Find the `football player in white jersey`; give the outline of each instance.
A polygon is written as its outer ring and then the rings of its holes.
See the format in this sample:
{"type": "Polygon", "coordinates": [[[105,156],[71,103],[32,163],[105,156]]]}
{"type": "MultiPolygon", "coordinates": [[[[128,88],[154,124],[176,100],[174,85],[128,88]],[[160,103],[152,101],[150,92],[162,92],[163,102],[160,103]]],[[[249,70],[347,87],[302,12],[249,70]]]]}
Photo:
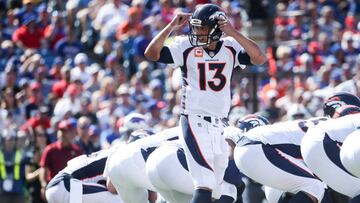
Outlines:
{"type": "Polygon", "coordinates": [[[180,130],[179,127],[174,127],[160,132],[150,136],[148,136],[149,133],[145,131],[134,131],[131,135],[129,139],[135,141],[117,148],[117,149],[107,160],[104,176],[108,177],[110,181],[116,189],[116,190],[121,196],[125,203],[143,203],[148,201],[148,190],[155,191],[155,189],[146,175],[145,168],[146,161],[148,157],[161,143],[165,141],[178,139],[178,135],[180,130]],[[137,140],[131,137],[135,137],[139,138],[140,137],[145,137],[137,140]]]}
{"type": "Polygon", "coordinates": [[[220,7],[213,4],[205,4],[198,7],[193,14],[185,13],[178,13],[174,18],[150,43],[145,52],[145,56],[150,60],[170,64],[181,68],[182,76],[182,114],[180,118],[180,124],[182,131],[180,138],[187,158],[187,163],[196,189],[192,202],[210,202],[213,190],[219,187],[222,180],[227,163],[227,156],[225,139],[220,136],[225,126],[221,121],[228,116],[230,105],[230,80],[234,68],[243,65],[257,65],[265,63],[266,58],[256,43],[235,30],[220,7]],[[190,30],[188,37],[184,36],[175,37],[174,41],[169,46],[164,46],[164,43],[173,30],[181,29],[186,22],[189,22],[190,30]],[[221,39],[223,33],[228,36],[221,39]]]}
{"type": "Polygon", "coordinates": [[[106,161],[108,157],[112,152],[112,149],[108,149],[93,153],[89,155],[81,155],[67,162],[67,166],[52,179],[47,186],[46,191],[46,198],[48,203],[99,203],[103,202],[112,203],[121,203],[123,202],[120,196],[116,194],[116,190],[110,185],[106,188],[106,178],[103,177],[103,173],[106,161]]]}
{"type": "Polygon", "coordinates": [[[245,129],[244,132],[238,131],[239,139],[235,148],[234,157],[236,164],[241,172],[250,178],[262,184],[285,192],[281,200],[291,199],[295,202],[317,202],[322,199],[325,185],[319,180],[312,173],[301,159],[300,146],[301,140],[305,133],[311,125],[315,125],[329,119],[322,117],[306,120],[281,122],[271,125],[261,126],[246,132],[247,120],[252,118],[244,117],[238,124],[241,129],[245,129]]]}
{"type": "Polygon", "coordinates": [[[354,199],[349,202],[360,202],[360,179],[354,176],[345,169],[340,160],[340,151],[342,143],[349,134],[359,129],[360,127],[360,108],[352,105],[348,105],[337,109],[334,115],[340,116],[347,115],[337,119],[331,119],[316,126],[309,129],[303,138],[301,145],[301,153],[306,164],[314,173],[318,177],[334,190],[354,199]]]}
{"type": "MultiPolygon", "coordinates": [[[[276,124],[272,128],[271,130],[264,130],[264,134],[263,138],[256,138],[263,142],[276,148],[277,152],[280,155],[284,153],[287,155],[283,157],[294,163],[291,164],[301,164],[297,167],[303,167],[304,170],[311,171],[304,165],[304,161],[299,161],[302,159],[300,150],[300,146],[301,140],[305,133],[309,127],[314,126],[324,121],[329,120],[325,117],[333,117],[337,109],[347,104],[352,104],[360,106],[360,102],[359,98],[354,95],[348,93],[342,92],[338,92],[328,98],[323,105],[324,117],[314,118],[304,121],[292,121],[276,124]]],[[[266,186],[265,191],[266,197],[270,203],[278,202],[279,190],[266,186]]],[[[326,201],[330,199],[334,201],[344,201],[344,197],[338,194],[330,189],[327,189],[323,201],[326,201]]],[[[292,195],[288,193],[284,193],[281,198],[281,199],[285,200],[291,198],[292,195]]],[[[339,117],[344,115],[335,115],[335,116],[339,117]]],[[[292,168],[290,168],[284,171],[287,171],[292,168]]],[[[276,187],[274,186],[270,184],[270,186],[276,187]]],[[[347,112],[342,112],[345,114],[347,112]]],[[[282,190],[285,191],[290,191],[286,190],[282,190]]]]}
{"type": "Polygon", "coordinates": [[[340,154],[340,156],[341,162],[348,171],[352,174],[359,178],[360,178],[360,129],[358,129],[347,136],[341,147],[340,154]]]}

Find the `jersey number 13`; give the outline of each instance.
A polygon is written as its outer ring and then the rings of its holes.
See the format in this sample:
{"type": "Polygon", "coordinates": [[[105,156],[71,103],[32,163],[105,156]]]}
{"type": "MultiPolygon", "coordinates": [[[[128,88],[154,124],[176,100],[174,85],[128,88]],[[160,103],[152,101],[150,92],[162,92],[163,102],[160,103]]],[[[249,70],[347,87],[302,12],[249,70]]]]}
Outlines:
{"type": "Polygon", "coordinates": [[[224,74],[222,74],[223,69],[224,71],[225,63],[198,63],[199,79],[199,84],[200,90],[206,91],[208,86],[211,90],[216,91],[221,91],[225,85],[226,83],[226,78],[224,74]],[[206,81],[206,75],[207,69],[210,71],[215,71],[213,78],[208,81],[206,81]],[[219,80],[217,81],[215,83],[215,80],[219,80]]]}

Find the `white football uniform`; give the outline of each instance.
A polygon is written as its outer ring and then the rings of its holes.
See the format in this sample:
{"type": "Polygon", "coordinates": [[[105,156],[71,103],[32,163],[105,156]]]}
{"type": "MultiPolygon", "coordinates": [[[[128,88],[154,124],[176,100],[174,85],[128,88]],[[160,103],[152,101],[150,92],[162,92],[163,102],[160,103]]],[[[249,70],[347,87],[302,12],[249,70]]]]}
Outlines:
{"type": "Polygon", "coordinates": [[[177,127],[162,131],[156,134],[136,141],[118,148],[117,151],[110,156],[107,161],[104,175],[109,178],[119,194],[121,195],[125,203],[142,203],[147,202],[148,196],[148,190],[156,191],[154,187],[149,180],[146,174],[145,167],[146,161],[149,155],[164,141],[177,139],[180,129],[177,127]]]}
{"type": "MultiPolygon", "coordinates": [[[[194,191],[194,187],[188,168],[183,148],[181,144],[177,141],[173,141],[169,142],[166,142],[159,146],[149,157],[146,164],[146,172],[151,182],[159,193],[168,201],[171,203],[188,203],[191,199],[194,191]]],[[[236,199],[237,195],[236,186],[223,180],[219,191],[213,191],[213,198],[218,198],[219,194],[229,196],[236,199]]],[[[228,127],[224,129],[224,136],[228,139],[233,140],[231,137],[227,136],[233,127],[228,127]]],[[[233,180],[236,179],[241,179],[241,175],[239,172],[235,174],[229,174],[233,180]]]]}
{"type": "Polygon", "coordinates": [[[182,115],[180,119],[180,125],[182,129],[182,134],[179,138],[183,145],[190,171],[195,187],[203,187],[213,189],[220,186],[227,163],[226,161],[227,153],[225,149],[226,144],[224,138],[220,136],[225,126],[222,122],[228,115],[231,102],[230,86],[233,69],[241,64],[247,65],[250,60],[239,61],[240,56],[245,55],[249,58],[239,43],[231,37],[224,38],[218,43],[215,51],[211,51],[207,50],[202,47],[192,47],[187,36],[175,37],[174,41],[167,47],[170,51],[174,67],[180,67],[182,74],[182,115]]]}
{"type": "Polygon", "coordinates": [[[227,117],[230,107],[231,102],[230,91],[230,85],[232,73],[234,68],[241,65],[237,57],[239,53],[243,53],[244,49],[232,38],[228,37],[222,39],[222,43],[220,48],[215,55],[211,57],[202,47],[193,47],[190,43],[187,37],[175,37],[175,39],[168,47],[170,50],[175,67],[181,67],[183,81],[182,88],[182,114],[196,114],[219,117],[227,117]]]}
{"type": "Polygon", "coordinates": [[[353,197],[360,194],[360,179],[351,174],[345,169],[340,160],[340,152],[341,146],[347,136],[354,131],[360,128],[360,114],[352,114],[354,115],[349,115],[336,119],[331,119],[315,127],[309,129],[302,141],[301,146],[301,152],[304,160],[307,165],[314,173],[330,187],[334,190],[349,197],[353,197]]]}
{"type": "Polygon", "coordinates": [[[316,125],[327,120],[328,118],[320,117],[307,120],[280,122],[272,125],[259,126],[245,133],[238,132],[239,137],[234,152],[234,158],[239,170],[252,179],[262,184],[278,190],[295,194],[301,191],[307,192],[319,200],[323,197],[325,184],[316,178],[308,167],[304,164],[300,151],[300,146],[301,140],[309,126],[316,125]]]}
{"type": "Polygon", "coordinates": [[[343,143],[341,147],[340,154],[340,158],[342,163],[347,170],[352,174],[360,178],[360,129],[353,132],[349,135],[347,137],[343,143]]]}
{"type": "Polygon", "coordinates": [[[101,151],[93,153],[89,155],[81,155],[67,162],[67,166],[54,177],[49,183],[46,190],[46,198],[49,203],[77,203],[82,202],[87,203],[114,202],[119,203],[123,202],[119,195],[116,195],[109,192],[106,187],[106,180],[103,176],[103,173],[106,161],[112,150],[101,150],[101,151]]]}

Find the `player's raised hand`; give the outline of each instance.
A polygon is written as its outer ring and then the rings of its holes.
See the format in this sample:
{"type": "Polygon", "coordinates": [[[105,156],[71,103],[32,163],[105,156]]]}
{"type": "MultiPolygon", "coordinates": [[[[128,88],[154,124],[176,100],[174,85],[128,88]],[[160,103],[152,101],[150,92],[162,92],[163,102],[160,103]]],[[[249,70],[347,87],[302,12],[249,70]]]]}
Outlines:
{"type": "Polygon", "coordinates": [[[188,22],[189,17],[193,14],[190,13],[178,13],[173,19],[170,23],[170,26],[175,30],[180,28],[187,22],[188,22]]]}
{"type": "Polygon", "coordinates": [[[223,31],[226,35],[231,36],[233,36],[234,33],[237,32],[233,27],[229,21],[228,18],[227,18],[223,16],[219,16],[218,18],[217,16],[218,21],[218,25],[221,31],[223,31]]]}

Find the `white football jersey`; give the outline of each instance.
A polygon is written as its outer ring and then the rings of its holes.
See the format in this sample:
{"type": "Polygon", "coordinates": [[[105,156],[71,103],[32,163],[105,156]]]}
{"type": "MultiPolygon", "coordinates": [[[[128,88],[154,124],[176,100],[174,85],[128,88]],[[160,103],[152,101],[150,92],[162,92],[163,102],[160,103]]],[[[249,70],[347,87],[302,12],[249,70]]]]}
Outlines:
{"type": "Polygon", "coordinates": [[[252,140],[261,142],[265,144],[275,145],[280,144],[291,144],[300,146],[302,139],[306,132],[308,128],[320,124],[330,119],[323,117],[317,117],[319,118],[314,118],[306,120],[302,120],[290,121],[282,122],[271,125],[260,126],[250,130],[244,135],[252,140]]]}
{"type": "MultiPolygon", "coordinates": [[[[330,119],[327,121],[317,126],[319,128],[320,128],[325,131],[330,138],[335,141],[342,143],[349,134],[358,129],[360,129],[360,113],[356,114],[354,114],[335,119],[330,119]]],[[[312,136],[320,136],[322,137],[324,135],[309,135],[312,136]]]]}
{"type": "Polygon", "coordinates": [[[202,47],[193,47],[190,43],[187,37],[183,36],[175,37],[173,42],[168,46],[170,50],[174,63],[174,67],[180,67],[182,72],[182,113],[187,114],[196,114],[223,117],[227,117],[230,107],[231,102],[230,85],[233,69],[241,64],[238,59],[238,53],[244,53],[245,51],[237,41],[230,37],[223,38],[221,46],[219,50],[216,54],[207,53],[202,47]]]}

